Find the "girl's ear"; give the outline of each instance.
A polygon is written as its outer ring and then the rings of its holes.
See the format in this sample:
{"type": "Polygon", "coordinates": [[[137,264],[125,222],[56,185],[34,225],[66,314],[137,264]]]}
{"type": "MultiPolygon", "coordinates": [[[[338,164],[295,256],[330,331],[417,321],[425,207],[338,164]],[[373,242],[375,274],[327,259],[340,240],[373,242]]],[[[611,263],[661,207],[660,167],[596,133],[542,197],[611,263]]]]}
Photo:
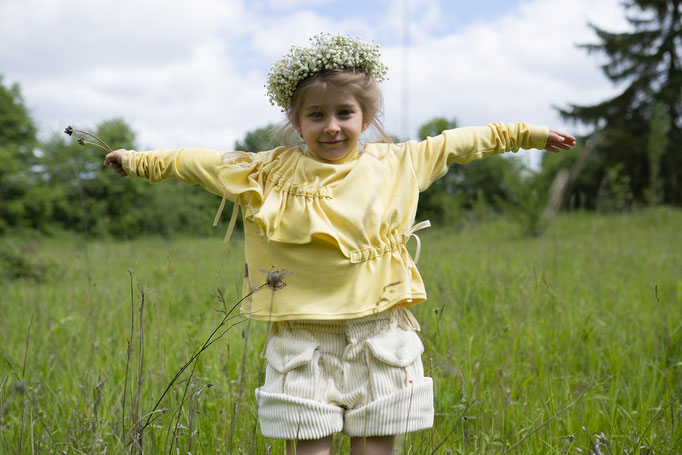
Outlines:
{"type": "Polygon", "coordinates": [[[290,121],[291,126],[292,126],[297,133],[302,137],[302,135],[301,131],[300,124],[301,123],[297,122],[290,121]]]}

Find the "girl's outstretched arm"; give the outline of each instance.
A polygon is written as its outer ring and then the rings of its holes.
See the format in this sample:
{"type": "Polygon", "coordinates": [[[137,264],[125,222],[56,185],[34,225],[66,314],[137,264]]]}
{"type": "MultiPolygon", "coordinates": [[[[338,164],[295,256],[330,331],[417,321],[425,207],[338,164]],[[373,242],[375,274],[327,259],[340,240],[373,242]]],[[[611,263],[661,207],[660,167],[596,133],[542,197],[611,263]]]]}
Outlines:
{"type": "Polygon", "coordinates": [[[217,169],[222,162],[223,151],[196,148],[192,149],[181,148],[176,150],[158,150],[143,152],[120,149],[107,154],[103,164],[111,167],[117,175],[123,177],[128,176],[145,178],[153,182],[158,182],[171,178],[176,178],[183,182],[190,184],[199,184],[212,193],[222,195],[224,191],[218,182],[217,169]]]}
{"type": "Polygon", "coordinates": [[[549,129],[547,140],[544,149],[557,154],[560,150],[558,149],[568,150],[576,145],[576,141],[575,137],[559,131],[553,129],[549,129]]]}
{"type": "Polygon", "coordinates": [[[423,141],[407,143],[413,166],[419,182],[420,191],[424,191],[437,179],[445,175],[451,163],[464,164],[474,160],[496,155],[508,151],[516,152],[520,149],[544,149],[556,153],[561,149],[567,150],[575,145],[575,138],[567,134],[542,126],[521,123],[492,123],[486,126],[457,128],[452,130],[447,130],[435,137],[430,137],[423,141]]]}

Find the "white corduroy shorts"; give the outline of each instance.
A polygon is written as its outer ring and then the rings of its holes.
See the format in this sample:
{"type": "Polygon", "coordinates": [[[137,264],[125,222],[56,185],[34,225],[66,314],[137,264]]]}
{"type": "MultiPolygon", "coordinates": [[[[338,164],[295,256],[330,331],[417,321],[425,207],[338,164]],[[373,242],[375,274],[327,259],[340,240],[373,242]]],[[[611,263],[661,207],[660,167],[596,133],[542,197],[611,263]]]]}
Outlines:
{"type": "Polygon", "coordinates": [[[374,315],[357,319],[337,321],[290,321],[274,323],[264,353],[267,362],[265,384],[255,391],[261,430],[265,437],[302,440],[322,438],[341,431],[352,437],[393,435],[429,428],[434,424],[433,385],[431,377],[425,377],[421,357],[424,347],[417,333],[418,325],[407,309],[397,308],[374,315]]]}

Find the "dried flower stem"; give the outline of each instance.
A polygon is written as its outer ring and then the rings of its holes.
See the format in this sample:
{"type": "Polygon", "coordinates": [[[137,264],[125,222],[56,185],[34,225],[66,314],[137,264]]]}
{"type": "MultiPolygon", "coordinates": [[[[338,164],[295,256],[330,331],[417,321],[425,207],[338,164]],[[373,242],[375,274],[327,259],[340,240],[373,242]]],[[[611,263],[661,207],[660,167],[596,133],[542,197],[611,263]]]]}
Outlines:
{"type": "Polygon", "coordinates": [[[125,375],[123,396],[122,403],[122,441],[125,441],[126,432],[125,427],[125,418],[126,400],[129,370],[131,351],[132,338],[134,333],[134,302],[133,279],[134,270],[127,267],[127,270],[130,276],[131,313],[131,322],[130,337],[127,342],[127,354],[126,371],[125,375]]]}
{"type": "MultiPolygon", "coordinates": [[[[249,318],[243,339],[244,339],[244,348],[242,357],[238,396],[233,409],[233,416],[230,427],[230,434],[228,440],[227,453],[232,453],[232,445],[234,432],[236,428],[238,417],[240,413],[245,381],[246,362],[248,350],[248,341],[250,332],[251,318],[249,318]]],[[[248,274],[248,267],[245,263],[245,274],[247,275],[249,288],[252,291],[252,285],[250,276],[248,274]]],[[[269,277],[266,277],[266,285],[271,287],[273,294],[275,289],[269,277]]],[[[249,303],[249,311],[251,311],[251,306],[249,303]]]]}
{"type": "Polygon", "coordinates": [[[83,142],[78,142],[82,145],[91,145],[99,148],[106,151],[111,151],[111,149],[103,147],[103,146],[97,143],[85,140],[81,141],[83,142]]]}
{"type": "MultiPolygon", "coordinates": [[[[431,453],[431,455],[438,453],[438,451],[454,432],[456,429],[459,423],[465,416],[467,412],[473,405],[477,401],[473,398],[466,406],[461,413],[453,425],[450,431],[436,447],[431,453]]],[[[414,453],[420,453],[421,447],[421,443],[419,447],[414,453]]],[[[422,445],[426,440],[427,439],[422,439],[422,445]]]]}
{"type": "MultiPolygon", "coordinates": [[[[136,394],[134,403],[131,407],[131,412],[135,421],[139,421],[139,407],[140,403],[141,387],[143,383],[144,347],[143,314],[145,298],[144,288],[140,289],[141,296],[140,300],[139,313],[138,354],[138,367],[136,387],[136,394]]],[[[133,429],[133,434],[131,435],[140,453],[143,453],[142,440],[142,432],[138,429],[140,425],[136,423],[133,429]]]]}
{"type": "Polygon", "coordinates": [[[114,152],[113,151],[105,142],[95,135],[91,133],[77,129],[73,131],[75,131],[93,138],[99,142],[103,147],[101,147],[110,152],[114,152]]]}
{"type": "MultiPolygon", "coordinates": [[[[29,344],[30,334],[32,324],[33,320],[33,313],[31,319],[28,326],[27,332],[25,349],[21,381],[25,388],[25,375],[27,356],[29,344]]],[[[21,425],[19,438],[18,445],[18,449],[17,453],[21,453],[23,439],[23,435],[25,422],[25,400],[22,404],[21,421],[21,425]]],[[[27,391],[23,392],[27,394],[27,391]]]]}
{"type": "MultiPolygon", "coordinates": [[[[31,406],[32,404],[33,411],[39,418],[44,428],[52,443],[53,447],[57,447],[57,443],[54,438],[53,433],[49,428],[46,423],[41,413],[39,412],[37,404],[35,400],[35,394],[30,401],[31,406]]],[[[17,381],[23,383],[22,377],[20,378],[15,369],[13,365],[7,357],[0,350],[0,357],[7,365],[11,371],[13,375],[17,381]]],[[[8,380],[6,376],[5,381],[8,380]]]]}
{"type": "MultiPolygon", "coordinates": [[[[101,139],[95,135],[86,131],[75,129],[70,126],[65,129],[64,133],[70,136],[75,132],[91,137],[101,144],[99,147],[110,152],[114,151],[101,139]]],[[[81,142],[79,138],[79,143],[84,146],[86,142],[93,145],[98,145],[84,140],[81,142]]]]}
{"type": "Polygon", "coordinates": [[[205,341],[196,351],[191,357],[178,371],[172,379],[150,412],[147,420],[144,425],[140,428],[139,433],[142,434],[142,433],[150,423],[152,416],[157,409],[163,399],[184,371],[209,347],[228,332],[235,324],[230,326],[217,336],[214,335],[221,329],[230,318],[231,312],[247,298],[268,284],[264,283],[255,289],[247,294],[241,299],[231,308],[205,341]]]}
{"type": "Polygon", "coordinates": [[[507,449],[503,454],[504,455],[508,453],[522,443],[531,436],[555,419],[567,411],[580,401],[583,398],[592,391],[593,387],[604,382],[607,379],[603,379],[599,381],[596,381],[590,384],[585,391],[584,391],[568,405],[548,419],[541,424],[507,449]]]}
{"type": "Polygon", "coordinates": [[[665,410],[673,405],[677,401],[682,399],[682,393],[679,393],[671,399],[663,406],[659,409],[655,416],[648,422],[647,426],[638,438],[636,443],[635,448],[639,447],[642,440],[655,421],[662,415],[665,410]]]}

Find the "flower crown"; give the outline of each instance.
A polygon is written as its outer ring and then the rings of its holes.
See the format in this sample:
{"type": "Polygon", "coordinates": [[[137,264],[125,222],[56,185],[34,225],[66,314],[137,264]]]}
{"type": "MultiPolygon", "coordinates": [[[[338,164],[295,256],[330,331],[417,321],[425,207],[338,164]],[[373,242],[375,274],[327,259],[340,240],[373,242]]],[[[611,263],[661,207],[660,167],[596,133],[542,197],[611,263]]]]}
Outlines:
{"type": "Polygon", "coordinates": [[[269,73],[266,86],[269,100],[271,104],[278,105],[285,111],[289,109],[292,96],[299,83],[308,77],[323,70],[342,69],[359,69],[371,77],[377,82],[384,81],[387,69],[380,61],[379,45],[373,45],[343,34],[322,33],[310,38],[313,47],[305,47],[292,46],[288,54],[274,62],[269,73]]]}

